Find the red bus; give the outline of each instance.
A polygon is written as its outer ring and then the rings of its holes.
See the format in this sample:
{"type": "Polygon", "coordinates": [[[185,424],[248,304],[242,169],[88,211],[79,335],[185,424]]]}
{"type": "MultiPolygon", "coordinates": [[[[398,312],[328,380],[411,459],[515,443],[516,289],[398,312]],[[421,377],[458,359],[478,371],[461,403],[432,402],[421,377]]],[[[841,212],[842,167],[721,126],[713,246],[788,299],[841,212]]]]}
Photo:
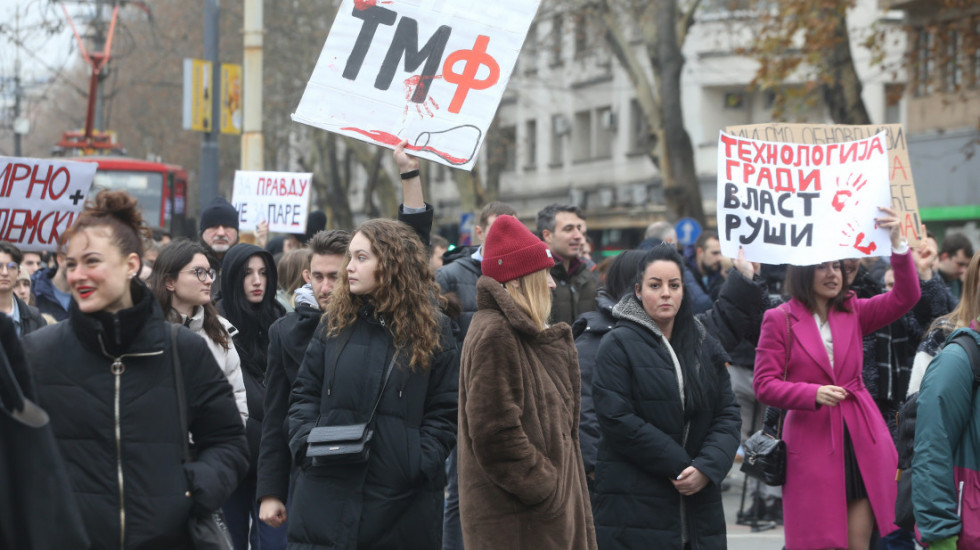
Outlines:
{"type": "Polygon", "coordinates": [[[182,167],[170,164],[148,161],[120,156],[80,156],[69,160],[98,163],[98,167],[93,183],[92,194],[102,189],[122,190],[127,192],[138,200],[145,223],[151,228],[168,232],[175,236],[190,236],[195,234],[194,228],[189,228],[186,212],[187,196],[187,173],[182,167]]]}

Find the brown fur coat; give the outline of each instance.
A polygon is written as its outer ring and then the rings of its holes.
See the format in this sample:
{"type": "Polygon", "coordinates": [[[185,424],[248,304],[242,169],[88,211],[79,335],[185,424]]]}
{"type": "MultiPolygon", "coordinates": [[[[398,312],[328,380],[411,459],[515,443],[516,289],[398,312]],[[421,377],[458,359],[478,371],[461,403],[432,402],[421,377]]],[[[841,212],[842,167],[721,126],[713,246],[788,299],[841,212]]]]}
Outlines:
{"type": "Polygon", "coordinates": [[[462,351],[459,402],[458,466],[459,470],[460,514],[466,550],[493,549],[596,549],[596,539],[579,442],[580,377],[576,351],[569,326],[563,322],[539,332],[527,314],[517,306],[500,284],[485,276],[477,282],[478,311],[474,316],[462,351]]]}

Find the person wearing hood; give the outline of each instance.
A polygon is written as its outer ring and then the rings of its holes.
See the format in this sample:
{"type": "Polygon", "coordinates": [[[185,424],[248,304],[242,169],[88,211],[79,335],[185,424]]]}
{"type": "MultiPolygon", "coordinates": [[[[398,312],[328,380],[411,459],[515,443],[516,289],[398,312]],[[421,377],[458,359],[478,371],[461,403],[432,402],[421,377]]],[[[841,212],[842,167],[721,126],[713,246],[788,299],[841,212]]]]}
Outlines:
{"type": "Polygon", "coordinates": [[[285,529],[272,527],[259,520],[259,505],[256,499],[257,467],[264,412],[263,402],[265,394],[264,378],[267,368],[267,353],[269,345],[269,329],[273,322],[285,315],[285,310],[276,299],[277,271],[272,255],[256,245],[240,243],[228,250],[221,264],[222,298],[217,307],[238,331],[233,337],[234,345],[240,357],[248,407],[248,418],[246,427],[250,456],[250,467],[247,475],[224,507],[225,516],[236,550],[246,550],[251,542],[252,547],[265,548],[284,548],[286,540],[285,529]]]}
{"type": "Polygon", "coordinates": [[[694,315],[691,300],[683,281],[684,263],[679,253],[671,246],[658,246],[648,251],[637,267],[633,292],[623,296],[613,309],[616,326],[602,338],[596,357],[593,396],[601,435],[598,446],[595,489],[595,524],[601,549],[647,549],[653,540],[663,548],[720,549],[726,548],[726,531],[720,485],[732,466],[739,443],[740,416],[727,371],[728,357],[719,342],[694,315]]]}
{"type": "Polygon", "coordinates": [[[446,480],[444,462],[456,440],[458,369],[458,351],[449,321],[440,311],[441,298],[428,262],[428,249],[406,223],[375,218],[362,223],[352,235],[339,281],[331,293],[324,320],[308,347],[293,386],[288,417],[291,456],[298,469],[292,494],[287,526],[291,548],[389,548],[440,549],[443,494],[446,480]],[[367,456],[354,463],[316,463],[307,455],[308,437],[315,426],[346,426],[368,422],[373,432],[367,456]]]}
{"type": "Polygon", "coordinates": [[[63,268],[73,296],[68,320],[33,332],[24,338],[24,350],[35,377],[39,404],[47,410],[93,548],[154,549],[189,548],[188,525],[191,516],[210,516],[229,496],[247,469],[247,449],[242,425],[231,388],[203,339],[184,328],[167,324],[151,291],[136,276],[140,268],[144,235],[149,235],[136,199],[124,192],[103,190],[88,204],[62,238],[63,268]],[[187,424],[183,424],[177,384],[178,371],[182,381],[187,424]],[[195,455],[184,461],[188,432],[194,441],[195,455]]]}
{"type": "Polygon", "coordinates": [[[568,323],[547,324],[555,282],[550,274],[555,262],[550,249],[513,216],[497,217],[485,241],[481,277],[477,284],[478,312],[474,315],[462,351],[459,399],[458,467],[461,521],[464,545],[468,550],[557,548],[580,550],[596,548],[596,539],[578,435],[580,396],[579,366],[568,323]]]}
{"type": "Polygon", "coordinates": [[[219,315],[210,300],[210,290],[217,273],[210,267],[205,250],[200,244],[185,240],[178,240],[170,244],[162,250],[154,263],[148,284],[164,312],[167,321],[182,325],[204,338],[215,359],[233,388],[236,401],[243,423],[247,422],[248,414],[245,388],[238,354],[234,347],[232,339],[237,330],[224,318],[219,315]]]}

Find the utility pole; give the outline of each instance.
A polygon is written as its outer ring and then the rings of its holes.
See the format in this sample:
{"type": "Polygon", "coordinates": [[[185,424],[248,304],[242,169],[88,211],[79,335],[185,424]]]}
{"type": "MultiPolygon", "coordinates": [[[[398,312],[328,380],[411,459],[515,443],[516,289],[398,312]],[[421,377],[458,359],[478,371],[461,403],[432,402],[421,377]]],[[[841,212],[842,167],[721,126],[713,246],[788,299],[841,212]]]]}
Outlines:
{"type": "Polygon", "coordinates": [[[21,97],[22,93],[20,76],[19,72],[20,68],[19,57],[19,53],[15,65],[14,88],[15,98],[13,114],[14,138],[14,156],[19,158],[22,154],[21,141],[21,127],[19,129],[21,109],[21,97]]]}
{"type": "Polygon", "coordinates": [[[241,140],[241,169],[246,170],[264,170],[264,139],[262,131],[263,71],[263,0],[245,0],[244,11],[244,65],[243,88],[243,132],[241,140]]]}
{"type": "Polygon", "coordinates": [[[210,126],[204,136],[202,144],[201,155],[199,198],[199,207],[203,208],[218,196],[219,172],[219,148],[218,137],[220,133],[220,109],[221,67],[219,57],[219,21],[220,9],[219,0],[205,0],[204,35],[204,56],[211,64],[211,82],[207,89],[210,94],[211,106],[210,126]]]}
{"type": "MultiPolygon", "coordinates": [[[[96,8],[94,23],[94,46],[93,51],[100,52],[105,49],[105,37],[103,15],[103,8],[104,0],[96,0],[96,8]]],[[[97,89],[95,108],[94,129],[99,132],[105,132],[104,103],[104,86],[99,85],[97,89]]],[[[104,80],[108,71],[107,70],[99,75],[99,80],[104,80]]]]}

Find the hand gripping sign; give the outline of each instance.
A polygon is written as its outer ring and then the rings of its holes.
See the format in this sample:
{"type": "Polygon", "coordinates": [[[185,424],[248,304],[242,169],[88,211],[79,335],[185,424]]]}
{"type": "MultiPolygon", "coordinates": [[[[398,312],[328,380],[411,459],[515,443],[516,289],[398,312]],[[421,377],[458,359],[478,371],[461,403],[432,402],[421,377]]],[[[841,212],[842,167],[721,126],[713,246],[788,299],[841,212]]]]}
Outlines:
{"type": "Polygon", "coordinates": [[[90,190],[97,167],[97,163],[56,161],[43,159],[0,157],[0,240],[11,242],[22,250],[41,251],[55,251],[61,236],[74,222],[83,207],[90,190]]]}
{"type": "Polygon", "coordinates": [[[722,253],[733,258],[743,246],[747,260],[773,264],[811,265],[838,259],[890,255],[891,249],[889,233],[875,224],[879,206],[889,206],[891,199],[888,172],[887,136],[884,132],[859,141],[829,144],[802,144],[762,141],[739,137],[721,132],[719,141],[718,160],[717,220],[722,253]]]}
{"type": "Polygon", "coordinates": [[[415,155],[453,167],[471,170],[498,106],[540,0],[497,0],[491,3],[472,0],[344,0],[293,119],[309,125],[393,149],[404,138],[415,155]]]}

